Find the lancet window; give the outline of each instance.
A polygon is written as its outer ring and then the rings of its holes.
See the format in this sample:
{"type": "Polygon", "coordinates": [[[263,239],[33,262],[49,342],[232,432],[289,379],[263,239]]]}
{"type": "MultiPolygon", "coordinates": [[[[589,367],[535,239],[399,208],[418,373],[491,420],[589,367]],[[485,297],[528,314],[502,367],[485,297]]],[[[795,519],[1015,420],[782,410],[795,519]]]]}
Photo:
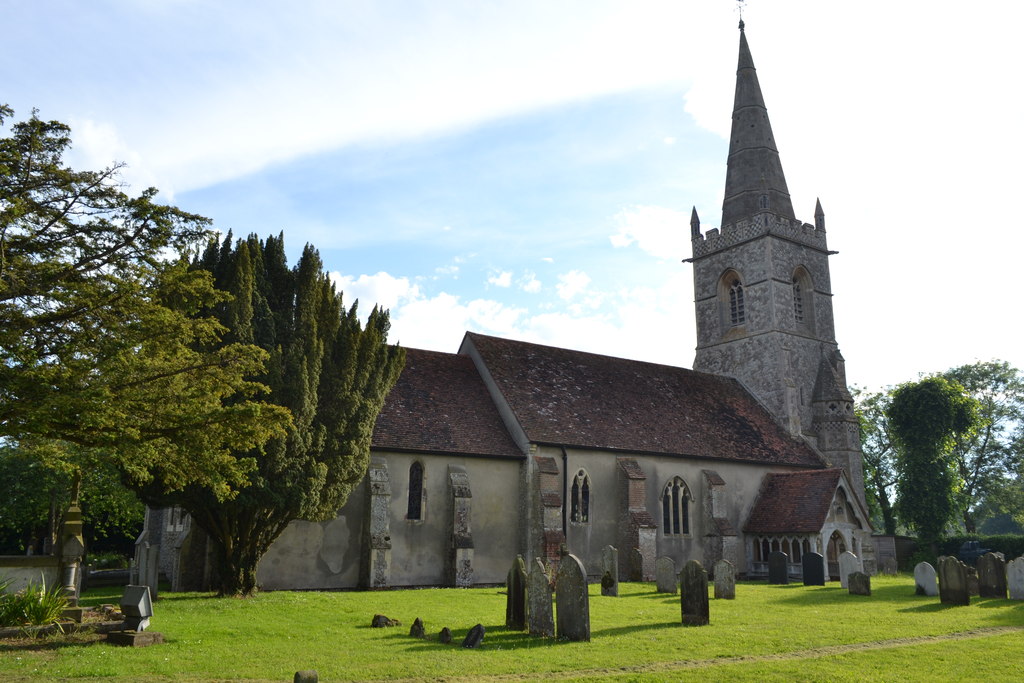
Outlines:
{"type": "Polygon", "coordinates": [[[588,523],[589,519],[591,486],[590,478],[584,469],[580,469],[575,476],[573,482],[571,492],[571,521],[578,523],[588,523]]]}
{"type": "Polygon", "coordinates": [[[691,500],[690,493],[683,479],[676,477],[666,484],[662,497],[663,531],[664,535],[689,535],[690,531],[689,509],[691,500]]]}

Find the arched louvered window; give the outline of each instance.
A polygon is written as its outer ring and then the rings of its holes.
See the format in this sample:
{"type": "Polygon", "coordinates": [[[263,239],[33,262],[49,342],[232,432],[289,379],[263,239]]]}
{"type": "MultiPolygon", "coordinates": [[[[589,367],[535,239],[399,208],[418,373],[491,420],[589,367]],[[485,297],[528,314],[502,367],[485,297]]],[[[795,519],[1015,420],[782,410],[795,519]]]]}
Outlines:
{"type": "Polygon", "coordinates": [[[745,323],[745,312],[744,289],[739,277],[734,277],[729,285],[729,312],[731,325],[737,326],[745,323]]]}
{"type": "Polygon", "coordinates": [[[663,534],[668,535],[688,535],[690,531],[689,509],[691,498],[688,488],[682,478],[676,477],[667,483],[663,491],[662,499],[663,515],[663,534]]]}
{"type": "Polygon", "coordinates": [[[418,460],[410,466],[409,475],[407,518],[409,520],[421,520],[423,516],[423,489],[424,473],[423,466],[418,460]]]}
{"type": "Polygon", "coordinates": [[[803,294],[801,288],[801,283],[799,279],[795,277],[792,282],[793,305],[794,319],[797,324],[804,324],[804,315],[803,294]]]}
{"type": "Polygon", "coordinates": [[[588,523],[589,519],[591,486],[590,479],[585,470],[580,469],[575,476],[573,482],[571,492],[571,521],[577,523],[588,523]]]}

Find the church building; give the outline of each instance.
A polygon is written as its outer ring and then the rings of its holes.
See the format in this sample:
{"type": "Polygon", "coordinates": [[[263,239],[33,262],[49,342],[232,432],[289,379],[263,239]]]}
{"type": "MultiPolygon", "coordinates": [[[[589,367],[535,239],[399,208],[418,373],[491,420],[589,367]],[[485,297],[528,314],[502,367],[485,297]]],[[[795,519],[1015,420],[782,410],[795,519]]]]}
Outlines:
{"type": "MultiPolygon", "coordinates": [[[[264,589],[318,589],[501,584],[517,554],[557,564],[563,544],[598,579],[603,547],[617,547],[622,580],[651,580],[657,557],[671,556],[678,566],[694,558],[708,567],[723,557],[748,577],[766,574],[768,553],[779,550],[789,554],[791,574],[799,576],[804,553],[821,553],[834,576],[839,553],[851,550],[873,574],[874,557],[866,508],[857,419],[835,335],[824,214],[818,202],[811,224],[797,220],[741,21],[738,69],[721,228],[704,231],[694,208],[691,229],[697,344],[693,370],[595,354],[467,332],[455,354],[407,348],[407,363],[375,426],[368,474],[333,520],[319,523],[294,521],[263,558],[257,576],[264,589]]],[[[164,528],[164,511],[151,511],[146,532],[166,550],[164,566],[177,590],[195,587],[184,564],[197,558],[188,524],[164,528]]]]}

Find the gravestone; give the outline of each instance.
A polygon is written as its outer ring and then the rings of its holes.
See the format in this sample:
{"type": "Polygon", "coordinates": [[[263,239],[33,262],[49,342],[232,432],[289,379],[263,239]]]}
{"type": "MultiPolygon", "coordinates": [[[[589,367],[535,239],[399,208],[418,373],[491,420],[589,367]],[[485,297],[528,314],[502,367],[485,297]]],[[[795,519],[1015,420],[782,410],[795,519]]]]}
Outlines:
{"type": "Polygon", "coordinates": [[[709,624],[709,607],[707,574],[699,561],[689,560],[680,574],[681,580],[680,584],[681,600],[682,624],[690,626],[700,626],[709,624]]]}
{"type": "Polygon", "coordinates": [[[535,558],[531,566],[527,579],[527,613],[528,629],[530,634],[546,637],[554,637],[554,627],[551,590],[545,567],[539,558],[535,558]]]}
{"type": "Polygon", "coordinates": [[[677,577],[674,560],[670,557],[661,557],[656,560],[655,566],[656,584],[656,592],[675,594],[678,588],[677,583],[677,577]]]}
{"type": "Polygon", "coordinates": [[[977,569],[974,567],[966,566],[966,572],[968,592],[970,596],[979,596],[980,592],[980,584],[977,569]]]}
{"type": "Polygon", "coordinates": [[[803,554],[802,561],[803,586],[826,586],[825,567],[822,554],[814,552],[803,554]]]}
{"type": "Polygon", "coordinates": [[[788,565],[789,559],[786,553],[779,551],[774,551],[768,555],[768,584],[788,584],[789,580],[788,571],[788,565]]]}
{"type": "Polygon", "coordinates": [[[451,630],[447,627],[443,627],[439,633],[438,638],[439,642],[443,644],[450,644],[452,641],[452,635],[451,630]]]}
{"type": "Polygon", "coordinates": [[[1015,559],[1008,563],[1007,568],[1007,580],[1009,595],[1010,599],[1019,600],[1024,600],[1024,556],[1015,559]]]}
{"type": "Polygon", "coordinates": [[[915,590],[915,595],[935,596],[939,595],[939,590],[937,584],[937,577],[935,568],[929,562],[921,562],[914,568],[915,590]]]}
{"type": "Polygon", "coordinates": [[[469,631],[462,644],[463,649],[464,648],[476,649],[482,642],[485,634],[485,629],[479,622],[469,631]]]}
{"type": "Polygon", "coordinates": [[[870,576],[863,572],[855,571],[848,574],[848,590],[851,595],[860,595],[871,596],[871,585],[870,576]]]}
{"type": "Polygon", "coordinates": [[[723,559],[715,563],[713,570],[714,580],[714,593],[715,599],[735,599],[735,570],[733,564],[727,560],[723,559]]]}
{"type": "Polygon", "coordinates": [[[979,579],[979,597],[1007,599],[1006,563],[1002,558],[994,553],[987,553],[978,559],[977,568],[979,579]]]}
{"type": "Polygon", "coordinates": [[[618,571],[618,550],[609,544],[602,549],[602,568],[601,591],[602,596],[608,596],[617,597],[619,580],[618,571]]]}
{"type": "Polygon", "coordinates": [[[318,674],[316,670],[304,670],[295,672],[293,679],[293,683],[318,683],[318,674]]]}
{"type": "Polygon", "coordinates": [[[506,610],[506,627],[513,630],[524,630],[526,626],[526,572],[525,563],[522,556],[518,555],[508,573],[506,584],[507,591],[506,610]]]}
{"type": "Polygon", "coordinates": [[[893,556],[886,556],[882,562],[882,573],[888,575],[898,575],[898,564],[897,559],[893,556]]]}
{"type": "Polygon", "coordinates": [[[371,627],[377,628],[390,627],[401,625],[400,621],[396,619],[392,619],[382,614],[375,614],[371,621],[371,627]]]}
{"type": "Polygon", "coordinates": [[[567,554],[561,558],[556,578],[555,599],[557,610],[557,634],[559,639],[574,641],[590,641],[590,631],[589,599],[586,572],[581,562],[575,555],[567,554]]]}
{"type": "Polygon", "coordinates": [[[417,617],[414,621],[410,629],[410,636],[418,638],[426,638],[425,628],[422,620],[417,617]]]}
{"type": "Polygon", "coordinates": [[[960,605],[970,605],[967,575],[967,567],[955,557],[944,556],[939,558],[937,576],[938,574],[940,600],[943,604],[960,605]]]}
{"type": "Polygon", "coordinates": [[[841,587],[848,588],[848,578],[851,573],[862,569],[859,559],[852,552],[846,551],[839,555],[838,563],[841,587]]]}
{"type": "Polygon", "coordinates": [[[633,548],[630,553],[630,581],[639,582],[644,580],[643,571],[643,556],[639,548],[633,548]]]}

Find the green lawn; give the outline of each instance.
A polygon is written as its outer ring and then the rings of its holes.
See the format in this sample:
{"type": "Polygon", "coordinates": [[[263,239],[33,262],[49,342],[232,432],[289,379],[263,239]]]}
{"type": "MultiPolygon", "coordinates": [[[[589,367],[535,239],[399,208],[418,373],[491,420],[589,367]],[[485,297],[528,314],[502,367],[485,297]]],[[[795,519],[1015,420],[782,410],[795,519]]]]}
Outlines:
{"type": "MultiPolygon", "coordinates": [[[[202,594],[164,594],[154,607],[153,629],[164,633],[167,644],[140,649],[117,648],[98,642],[82,644],[54,638],[41,647],[0,642],[0,680],[89,678],[150,681],[263,680],[290,681],[296,669],[317,669],[321,681],[411,678],[458,678],[648,680],[680,679],[745,680],[943,680],[989,676],[1012,679],[1024,676],[1024,602],[975,598],[970,607],[944,607],[934,598],[914,596],[912,577],[873,577],[873,597],[852,596],[839,587],[770,586],[760,583],[739,583],[736,601],[711,600],[711,626],[681,627],[678,597],[655,593],[653,584],[621,584],[621,598],[601,597],[599,586],[591,586],[592,642],[568,643],[535,638],[504,629],[504,589],[441,589],[338,593],[272,592],[248,600],[218,599],[202,594]],[[480,650],[465,650],[458,646],[468,629],[479,621],[488,631],[480,650]],[[402,627],[375,630],[368,625],[375,612],[402,620],[402,627]],[[417,616],[425,620],[429,640],[410,639],[407,630],[417,616]],[[437,632],[449,625],[457,641],[450,646],[437,643],[437,632]]],[[[118,592],[86,594],[83,603],[117,602],[118,592]]]]}

